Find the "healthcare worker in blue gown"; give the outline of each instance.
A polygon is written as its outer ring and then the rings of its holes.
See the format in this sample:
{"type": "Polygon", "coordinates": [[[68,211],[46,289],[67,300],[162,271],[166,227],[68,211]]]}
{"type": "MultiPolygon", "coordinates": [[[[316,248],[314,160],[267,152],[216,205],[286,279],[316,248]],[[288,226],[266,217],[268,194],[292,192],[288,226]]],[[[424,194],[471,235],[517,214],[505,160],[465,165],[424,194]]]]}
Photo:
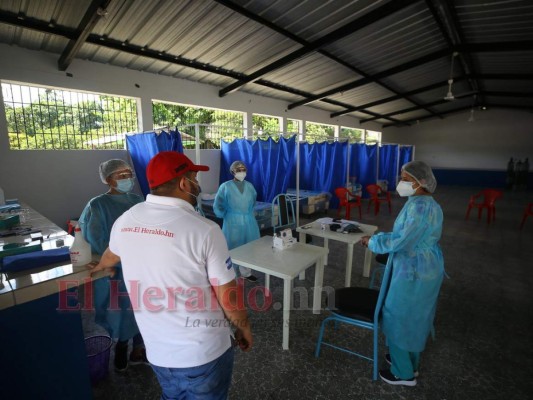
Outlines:
{"type": "MultiPolygon", "coordinates": [[[[254,215],[254,207],[256,203],[257,194],[253,185],[249,182],[245,180],[247,169],[245,164],[241,161],[234,161],[230,167],[230,171],[234,178],[222,184],[219,188],[216,195],[213,206],[215,215],[223,220],[223,225],[222,230],[230,250],[254,240],[260,238],[259,227],[254,215]]],[[[237,274],[254,283],[258,279],[251,273],[251,269],[233,264],[237,274]]]]}
{"type": "MultiPolygon", "coordinates": [[[[147,363],[146,355],[143,340],[136,323],[129,298],[125,284],[123,280],[122,271],[119,264],[116,269],[113,278],[105,277],[93,281],[95,317],[95,322],[105,328],[111,337],[118,340],[115,349],[114,365],[116,371],[121,372],[127,369],[128,364],[136,364],[147,363]],[[133,349],[128,360],[128,341],[133,338],[133,349]],[[115,300],[111,301],[112,292],[115,300]],[[112,305],[118,303],[118,307],[112,305]]],[[[119,159],[110,159],[99,166],[100,177],[103,183],[108,185],[109,191],[90,200],[83,211],[79,223],[84,237],[91,246],[92,252],[101,256],[108,247],[111,229],[114,223],[123,213],[134,205],[143,201],[142,197],[131,192],[134,186],[134,178],[132,169],[128,163],[119,159]]]]}
{"type": "Polygon", "coordinates": [[[389,264],[392,268],[390,284],[382,312],[382,324],[390,354],[386,354],[386,361],[391,365],[390,369],[380,371],[380,376],[383,381],[394,385],[415,386],[419,368],[420,354],[424,349],[429,334],[432,328],[438,297],[444,274],[444,264],[442,252],[438,243],[441,237],[443,221],[443,214],[441,208],[431,195],[435,191],[437,183],[430,167],[421,161],[412,161],[402,166],[401,177],[397,190],[400,196],[407,197],[407,201],[395,221],[392,232],[363,237],[361,243],[375,253],[382,254],[389,253],[389,264]]]}

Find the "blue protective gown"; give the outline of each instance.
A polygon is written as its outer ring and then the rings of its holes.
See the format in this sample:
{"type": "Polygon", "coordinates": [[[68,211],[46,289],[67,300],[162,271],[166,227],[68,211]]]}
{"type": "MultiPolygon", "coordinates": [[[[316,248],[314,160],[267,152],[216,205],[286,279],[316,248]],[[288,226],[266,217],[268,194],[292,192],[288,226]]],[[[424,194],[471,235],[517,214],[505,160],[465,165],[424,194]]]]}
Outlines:
{"type": "MultiPolygon", "coordinates": [[[[111,229],[115,221],[126,211],[134,205],[143,201],[142,197],[132,193],[118,195],[102,194],[90,200],[83,211],[79,219],[79,223],[84,237],[91,246],[92,252],[101,256],[108,246],[109,242],[111,229]]],[[[118,264],[114,278],[106,277],[93,281],[94,293],[95,322],[107,330],[111,337],[124,341],[129,339],[139,333],[128,295],[120,295],[118,299],[119,310],[108,310],[110,306],[110,289],[112,281],[118,281],[118,290],[120,294],[126,294],[127,290],[123,278],[121,265],[118,264]]]]}
{"type": "Polygon", "coordinates": [[[383,331],[389,342],[406,351],[415,352],[422,352],[433,323],[437,301],[444,274],[444,265],[442,252],[438,243],[442,233],[443,215],[441,208],[431,196],[410,196],[397,218],[391,233],[380,233],[371,237],[367,247],[375,253],[384,254],[389,252],[392,257],[392,273],[389,289],[382,312],[383,331]]]}
{"type": "Polygon", "coordinates": [[[216,216],[223,219],[223,232],[230,250],[254,240],[260,238],[259,227],[254,215],[254,208],[257,196],[256,190],[250,182],[243,181],[244,185],[243,193],[241,193],[235,182],[232,180],[224,183],[218,188],[213,207],[216,216]]]}

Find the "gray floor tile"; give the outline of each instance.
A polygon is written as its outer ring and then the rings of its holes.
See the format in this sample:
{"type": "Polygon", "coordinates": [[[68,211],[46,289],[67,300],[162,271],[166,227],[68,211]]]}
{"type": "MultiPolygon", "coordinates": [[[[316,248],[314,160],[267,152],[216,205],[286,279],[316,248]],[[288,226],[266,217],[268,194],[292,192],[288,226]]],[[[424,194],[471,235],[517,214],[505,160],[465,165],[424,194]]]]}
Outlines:
{"type": "MultiPolygon", "coordinates": [[[[316,315],[301,309],[306,300],[295,296],[290,329],[290,351],[281,350],[281,311],[250,312],[254,324],[255,346],[251,353],[236,352],[231,399],[381,399],[437,400],[492,399],[519,400],[531,398],[532,389],[533,353],[530,340],[533,329],[532,263],[533,255],[533,218],[520,232],[519,227],[525,203],[533,201],[533,193],[507,192],[497,204],[497,221],[488,226],[485,213],[480,221],[473,212],[468,220],[464,220],[469,196],[479,188],[439,187],[435,196],[443,208],[445,217],[442,245],[448,275],[443,284],[435,320],[436,341],[429,340],[422,358],[418,384],[415,388],[395,387],[371,379],[371,365],[368,361],[325,347],[318,359],[313,356],[320,323],[327,313],[316,315]]],[[[94,399],[159,399],[160,390],[152,371],[148,366],[132,366],[124,373],[115,373],[111,366],[109,376],[93,388],[94,399]]],[[[333,288],[343,287],[344,281],[345,246],[330,241],[331,252],[323,283],[333,288]]],[[[326,332],[341,343],[371,353],[371,339],[370,332],[342,327],[326,332]]],[[[392,215],[384,208],[377,217],[364,210],[362,222],[378,225],[381,231],[389,231],[404,201],[394,197],[392,215]]],[[[364,250],[355,246],[352,285],[368,286],[368,279],[361,277],[364,250]]],[[[84,317],[86,336],[104,331],[93,323],[95,317],[88,312],[84,317]]],[[[271,283],[274,301],[282,300],[282,281],[272,278],[271,283]]],[[[297,281],[294,286],[309,289],[313,284],[314,273],[310,270],[304,281],[297,281]]],[[[322,245],[321,240],[315,238],[313,244],[322,245]]],[[[258,285],[265,283],[261,275],[258,285]]],[[[382,339],[381,354],[385,349],[382,339]]]]}

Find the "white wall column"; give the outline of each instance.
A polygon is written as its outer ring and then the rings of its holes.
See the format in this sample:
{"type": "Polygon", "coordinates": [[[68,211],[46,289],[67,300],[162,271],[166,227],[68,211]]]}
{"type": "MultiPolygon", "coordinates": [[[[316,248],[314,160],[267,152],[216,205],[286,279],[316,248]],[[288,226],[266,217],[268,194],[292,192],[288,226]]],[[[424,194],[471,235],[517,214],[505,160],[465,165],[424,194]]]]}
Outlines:
{"type": "Polygon", "coordinates": [[[288,127],[288,121],[286,117],[279,117],[278,120],[279,120],[280,132],[283,133],[287,133],[288,127]]]}
{"type": "Polygon", "coordinates": [[[137,106],[138,124],[140,132],[149,131],[153,129],[153,117],[152,100],[146,97],[142,97],[137,99],[137,106]]]}
{"type": "Polygon", "coordinates": [[[253,113],[251,112],[245,112],[244,115],[244,138],[249,139],[253,137],[253,113]]]}

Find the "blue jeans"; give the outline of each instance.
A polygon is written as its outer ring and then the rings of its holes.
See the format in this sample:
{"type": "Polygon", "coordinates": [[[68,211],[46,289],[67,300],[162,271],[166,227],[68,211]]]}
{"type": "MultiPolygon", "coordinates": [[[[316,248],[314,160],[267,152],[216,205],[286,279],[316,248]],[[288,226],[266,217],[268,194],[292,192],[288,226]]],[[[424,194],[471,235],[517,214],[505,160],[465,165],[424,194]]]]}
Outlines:
{"type": "Polygon", "coordinates": [[[200,366],[187,368],[168,368],[151,365],[163,391],[161,400],[183,400],[187,399],[204,400],[223,400],[227,399],[232,376],[234,356],[234,351],[231,346],[227,351],[218,358],[206,364],[200,366]]]}

